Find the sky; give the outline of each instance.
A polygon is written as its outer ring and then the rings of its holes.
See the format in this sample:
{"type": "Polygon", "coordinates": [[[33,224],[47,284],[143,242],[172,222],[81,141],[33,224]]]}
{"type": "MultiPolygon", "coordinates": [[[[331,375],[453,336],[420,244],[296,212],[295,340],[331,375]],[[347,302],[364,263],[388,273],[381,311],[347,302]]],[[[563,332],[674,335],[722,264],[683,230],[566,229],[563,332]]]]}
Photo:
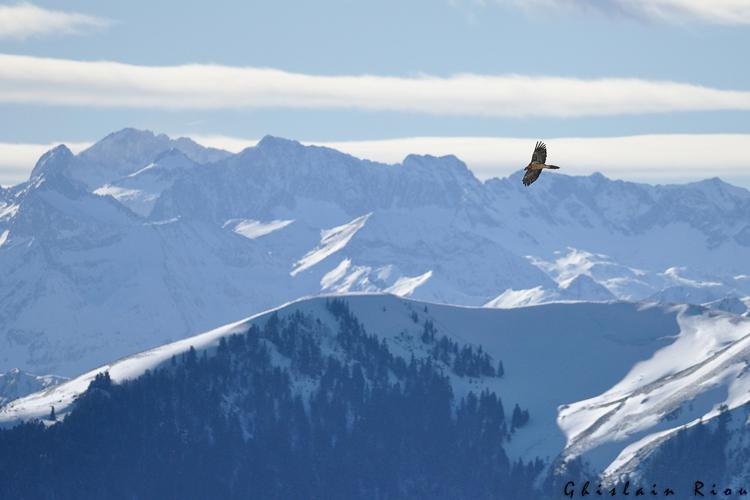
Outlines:
{"type": "Polygon", "coordinates": [[[53,144],[66,143],[76,152],[111,132],[127,126],[193,138],[207,145],[238,151],[268,134],[331,146],[370,159],[398,163],[407,153],[456,154],[481,178],[507,175],[526,165],[536,139],[547,141],[550,161],[579,176],[599,171],[610,177],[653,183],[684,182],[717,176],[750,189],[750,70],[746,53],[750,43],[750,0],[366,0],[174,2],[104,2],[91,0],[0,2],[0,185],[25,181],[36,159],[53,144]]]}

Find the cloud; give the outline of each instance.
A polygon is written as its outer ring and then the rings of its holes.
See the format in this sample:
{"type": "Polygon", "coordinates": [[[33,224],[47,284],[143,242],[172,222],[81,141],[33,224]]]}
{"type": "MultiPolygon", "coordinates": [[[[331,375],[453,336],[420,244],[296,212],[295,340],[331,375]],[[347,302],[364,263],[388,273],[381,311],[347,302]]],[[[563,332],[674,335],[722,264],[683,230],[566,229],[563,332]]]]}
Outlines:
{"type": "Polygon", "coordinates": [[[527,10],[550,9],[570,11],[598,11],[610,14],[624,15],[660,21],[677,22],[697,21],[707,23],[730,25],[743,25],[750,24],[750,3],[746,0],[494,0],[500,4],[510,4],[527,10]]]}
{"type": "MultiPolygon", "coordinates": [[[[572,175],[587,175],[598,171],[612,178],[649,182],[684,182],[718,176],[750,187],[750,159],[738,153],[747,150],[750,143],[750,134],[661,134],[614,137],[572,138],[548,138],[549,162],[562,166],[561,172],[572,175]]],[[[506,176],[524,167],[529,160],[536,138],[480,137],[407,137],[394,139],[349,141],[303,141],[303,143],[330,147],[362,158],[388,163],[400,163],[407,154],[455,155],[465,162],[480,179],[506,176]]],[[[37,159],[56,144],[20,144],[0,143],[0,184],[13,184],[26,180],[37,159]]],[[[174,134],[174,136],[187,136],[204,145],[236,152],[256,144],[258,140],[220,135],[174,134]]],[[[75,152],[83,150],[92,143],[67,144],[75,152]]]]}
{"type": "Polygon", "coordinates": [[[27,38],[51,35],[60,35],[79,34],[86,30],[107,27],[111,22],[105,19],[84,14],[45,9],[26,2],[13,5],[0,5],[0,39],[14,39],[23,40],[27,38]]]}
{"type": "Polygon", "coordinates": [[[292,108],[303,109],[347,109],[452,115],[504,117],[541,116],[564,117],[656,113],[691,111],[750,110],[750,91],[726,90],[683,83],[626,78],[585,79],[541,76],[460,74],[448,77],[427,76],[397,77],[364,75],[350,76],[321,76],[283,71],[277,69],[194,64],[177,66],[143,66],[104,61],[91,62],[0,54],[0,103],[27,103],[74,106],[179,109],[292,108]]]}

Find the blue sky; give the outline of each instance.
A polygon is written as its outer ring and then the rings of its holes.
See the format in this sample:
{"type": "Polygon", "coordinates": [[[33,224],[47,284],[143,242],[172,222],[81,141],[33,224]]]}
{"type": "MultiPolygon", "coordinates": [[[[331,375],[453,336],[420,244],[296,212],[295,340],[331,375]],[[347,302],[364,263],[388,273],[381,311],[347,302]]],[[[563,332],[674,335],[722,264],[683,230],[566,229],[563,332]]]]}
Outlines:
{"type": "Polygon", "coordinates": [[[506,175],[527,160],[529,145],[516,139],[546,139],[553,156],[557,139],[561,140],[556,162],[584,175],[598,169],[610,176],[657,182],[681,182],[715,175],[750,187],[750,164],[737,149],[750,146],[750,73],[746,51],[750,44],[750,3],[746,0],[629,0],[475,0],[210,2],[107,2],[83,1],[16,3],[0,2],[0,94],[0,184],[19,182],[31,167],[29,158],[49,143],[66,142],[82,146],[125,126],[196,137],[213,145],[238,148],[268,134],[334,145],[378,159],[395,161],[411,146],[422,152],[446,153],[450,143],[480,176],[506,175]],[[609,141],[570,142],[574,138],[617,138],[668,133],[668,150],[650,151],[655,142],[609,141]],[[441,138],[489,138],[506,140],[460,147],[441,138]],[[404,138],[422,138],[421,142],[403,143],[404,138]],[[695,162],[683,167],[682,155],[695,162]],[[180,67],[187,64],[200,65],[190,71],[180,67]],[[113,69],[102,62],[123,63],[113,69]],[[634,147],[642,156],[632,159],[634,147]]]}

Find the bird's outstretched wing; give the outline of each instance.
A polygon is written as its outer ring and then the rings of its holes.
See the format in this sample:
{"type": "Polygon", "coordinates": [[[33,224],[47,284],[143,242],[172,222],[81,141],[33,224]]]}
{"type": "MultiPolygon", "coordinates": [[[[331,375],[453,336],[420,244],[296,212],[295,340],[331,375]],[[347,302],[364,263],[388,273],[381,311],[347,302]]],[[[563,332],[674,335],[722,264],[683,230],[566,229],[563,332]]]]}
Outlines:
{"type": "Polygon", "coordinates": [[[538,179],[541,173],[542,169],[530,169],[526,170],[522,181],[525,186],[528,186],[538,179]]]}
{"type": "Polygon", "coordinates": [[[546,162],[547,152],[546,145],[541,141],[537,141],[536,145],[533,153],[531,163],[539,163],[543,164],[546,162]]]}

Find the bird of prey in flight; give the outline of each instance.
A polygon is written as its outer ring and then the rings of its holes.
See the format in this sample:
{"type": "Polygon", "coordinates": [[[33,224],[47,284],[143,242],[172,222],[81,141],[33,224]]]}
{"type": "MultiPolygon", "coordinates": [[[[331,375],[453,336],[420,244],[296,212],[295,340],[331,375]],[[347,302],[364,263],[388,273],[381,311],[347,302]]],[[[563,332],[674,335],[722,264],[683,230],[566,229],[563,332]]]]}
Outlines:
{"type": "Polygon", "coordinates": [[[534,149],[531,162],[525,167],[525,173],[522,181],[525,186],[528,186],[538,179],[541,173],[542,169],[548,168],[549,169],[559,169],[558,166],[545,164],[547,155],[546,145],[542,142],[538,141],[534,149]]]}

